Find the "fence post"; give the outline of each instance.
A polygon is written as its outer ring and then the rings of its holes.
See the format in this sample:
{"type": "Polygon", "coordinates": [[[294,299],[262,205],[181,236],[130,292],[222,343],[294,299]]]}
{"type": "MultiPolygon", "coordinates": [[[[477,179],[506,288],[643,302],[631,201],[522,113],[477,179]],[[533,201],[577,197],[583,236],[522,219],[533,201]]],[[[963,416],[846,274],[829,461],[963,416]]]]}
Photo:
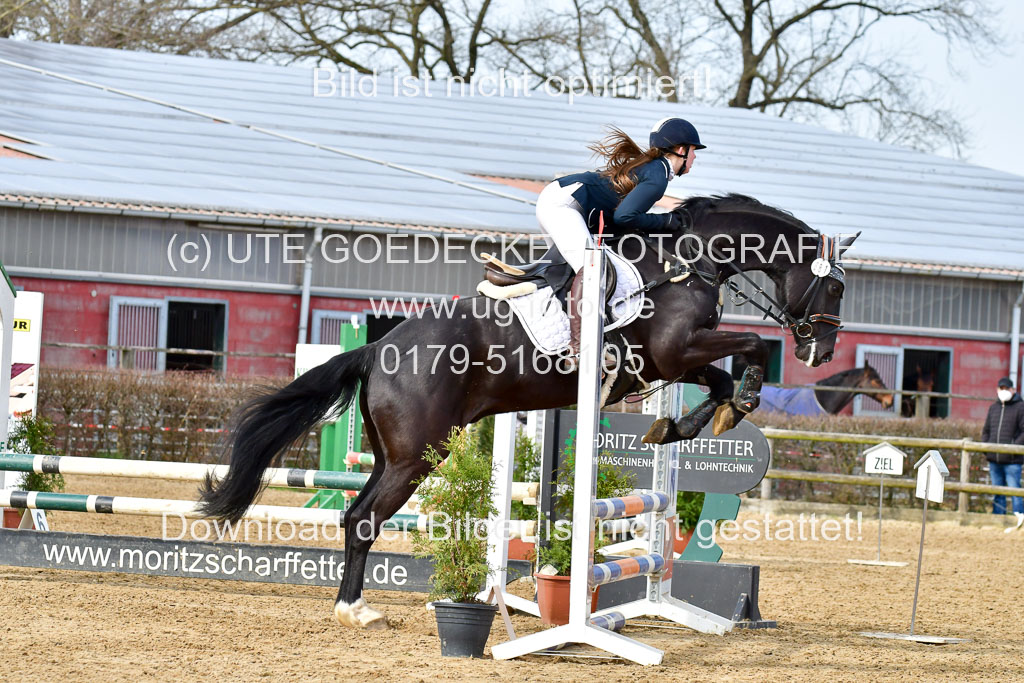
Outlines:
{"type": "MultiPolygon", "coordinates": [[[[969,483],[970,477],[971,453],[966,447],[967,443],[973,440],[967,436],[963,441],[964,446],[961,450],[960,459],[960,483],[969,483]]],[[[957,511],[962,517],[966,517],[969,509],[969,494],[962,490],[958,495],[958,506],[957,511]]]]}

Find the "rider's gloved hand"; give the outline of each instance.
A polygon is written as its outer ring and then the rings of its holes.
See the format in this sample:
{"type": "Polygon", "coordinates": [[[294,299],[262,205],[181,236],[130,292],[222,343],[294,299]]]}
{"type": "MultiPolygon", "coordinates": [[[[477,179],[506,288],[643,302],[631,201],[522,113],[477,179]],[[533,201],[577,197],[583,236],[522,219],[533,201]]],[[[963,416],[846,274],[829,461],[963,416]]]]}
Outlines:
{"type": "Polygon", "coordinates": [[[687,230],[689,227],[689,222],[688,217],[683,212],[673,211],[668,214],[668,220],[666,227],[669,231],[676,232],[681,232],[687,230]]]}

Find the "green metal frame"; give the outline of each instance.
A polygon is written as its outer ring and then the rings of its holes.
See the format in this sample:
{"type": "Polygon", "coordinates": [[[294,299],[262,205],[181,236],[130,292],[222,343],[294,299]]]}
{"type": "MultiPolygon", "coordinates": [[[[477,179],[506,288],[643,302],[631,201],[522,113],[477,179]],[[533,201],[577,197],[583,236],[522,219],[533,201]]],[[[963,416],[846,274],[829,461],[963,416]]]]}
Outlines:
{"type": "MultiPolygon", "coordinates": [[[[352,471],[352,467],[347,462],[346,457],[349,452],[361,451],[362,443],[362,420],[358,402],[353,402],[352,406],[335,421],[324,424],[321,430],[319,469],[337,472],[352,471]]],[[[350,323],[342,323],[340,333],[340,345],[342,353],[352,351],[367,343],[367,328],[365,324],[355,326],[350,323]]],[[[316,493],[303,507],[311,507],[344,510],[347,505],[347,499],[342,490],[324,490],[316,493]]]]}

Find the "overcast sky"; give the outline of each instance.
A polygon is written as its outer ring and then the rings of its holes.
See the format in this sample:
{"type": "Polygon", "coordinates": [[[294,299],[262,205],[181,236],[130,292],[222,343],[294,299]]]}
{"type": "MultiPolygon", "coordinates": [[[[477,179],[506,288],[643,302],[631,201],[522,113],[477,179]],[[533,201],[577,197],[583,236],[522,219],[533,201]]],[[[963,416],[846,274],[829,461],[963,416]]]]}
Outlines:
{"type": "Polygon", "coordinates": [[[925,74],[941,88],[945,86],[950,101],[965,117],[971,140],[965,154],[966,160],[972,163],[1002,170],[1024,176],[1024,49],[1024,0],[992,0],[994,4],[1002,6],[1001,26],[1008,39],[1004,48],[1005,54],[996,54],[984,62],[977,60],[967,51],[962,50],[955,54],[956,66],[962,73],[962,80],[950,73],[944,41],[925,36],[915,40],[920,46],[918,62],[925,74]]]}

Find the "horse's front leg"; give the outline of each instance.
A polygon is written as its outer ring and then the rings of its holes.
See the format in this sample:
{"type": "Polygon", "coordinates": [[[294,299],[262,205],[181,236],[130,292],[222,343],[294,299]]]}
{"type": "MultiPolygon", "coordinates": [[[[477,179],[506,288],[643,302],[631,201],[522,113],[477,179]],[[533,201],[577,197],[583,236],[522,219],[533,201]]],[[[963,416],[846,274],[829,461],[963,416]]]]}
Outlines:
{"type": "Polygon", "coordinates": [[[711,420],[720,406],[730,401],[733,394],[733,382],[730,374],[715,366],[710,364],[687,371],[679,381],[703,385],[710,389],[709,397],[678,420],[665,417],[657,419],[642,440],[647,443],[665,444],[694,438],[711,420]]]}
{"type": "Polygon", "coordinates": [[[714,434],[718,435],[732,428],[759,405],[762,384],[769,351],[767,343],[754,333],[718,331],[712,330],[698,330],[686,349],[685,356],[687,362],[709,363],[727,356],[740,355],[747,361],[747,367],[731,401],[724,403],[717,409],[714,420],[714,434]]]}

